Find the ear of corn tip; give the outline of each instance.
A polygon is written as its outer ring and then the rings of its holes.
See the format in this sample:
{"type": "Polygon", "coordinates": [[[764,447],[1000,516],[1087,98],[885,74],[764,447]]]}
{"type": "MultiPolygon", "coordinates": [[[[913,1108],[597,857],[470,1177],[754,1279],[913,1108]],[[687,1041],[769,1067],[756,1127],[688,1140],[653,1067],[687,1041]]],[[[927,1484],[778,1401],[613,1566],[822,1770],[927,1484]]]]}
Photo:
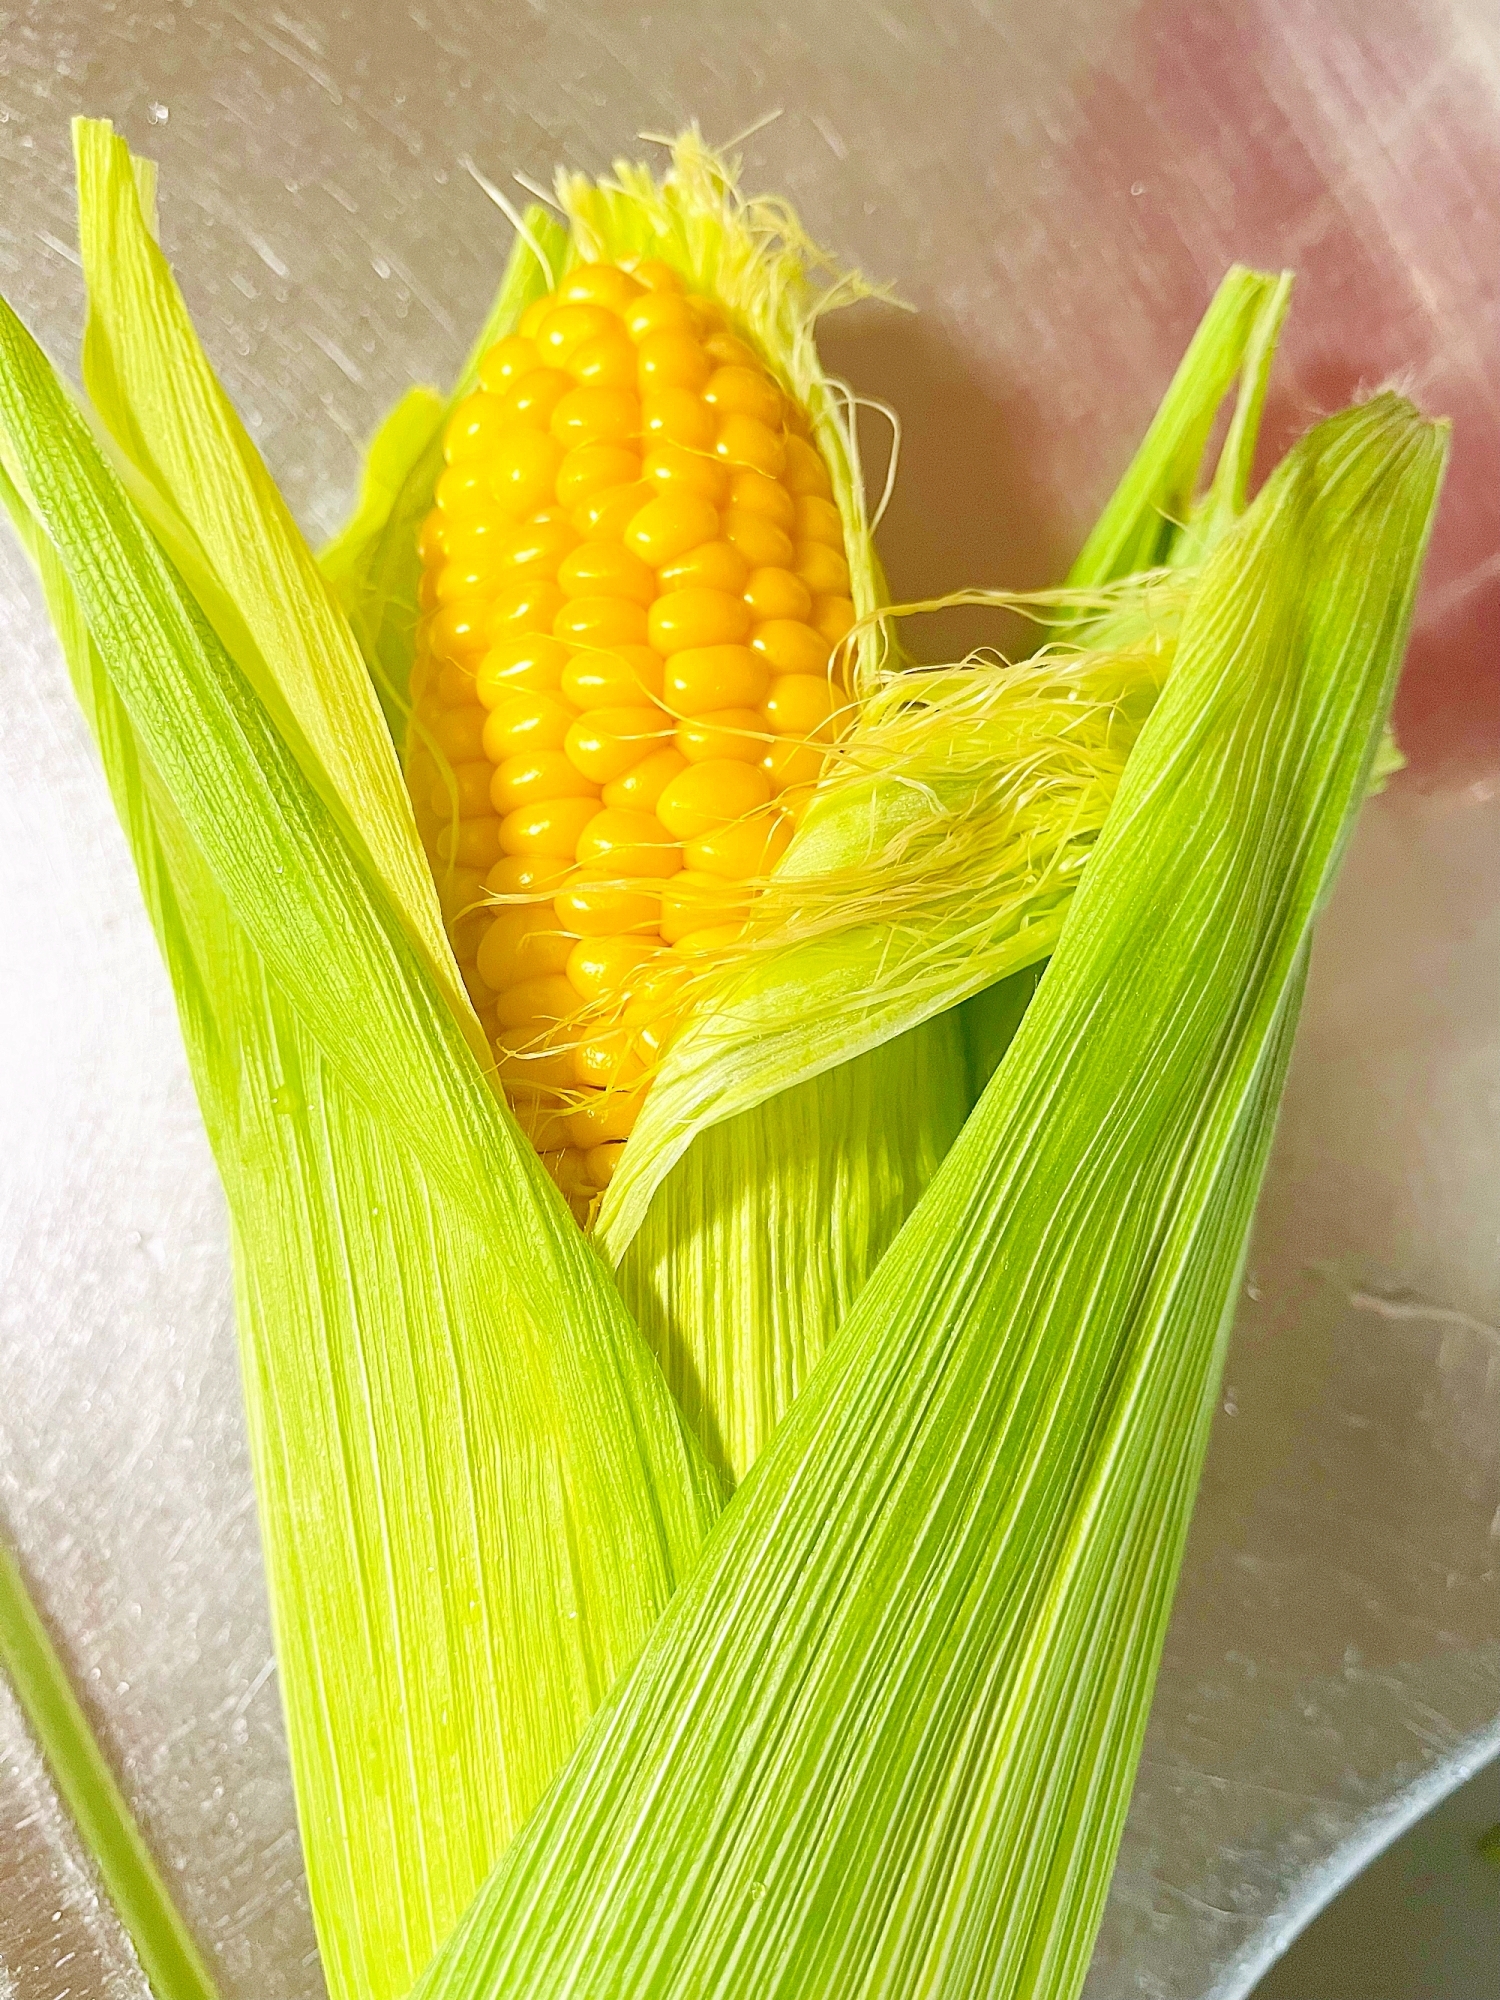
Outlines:
{"type": "Polygon", "coordinates": [[[701,962],[735,945],[757,885],[777,864],[851,705],[837,647],[854,622],[844,523],[805,412],[717,301],[659,259],[579,262],[481,357],[475,387],[446,422],[444,470],[418,537],[423,577],[406,775],[467,990],[499,1053],[501,1080],[560,1188],[581,1216],[608,1182],[669,1036],[644,1038],[635,999],[643,975],[669,957],[701,962]],[[625,1017],[606,1055],[598,1031],[623,1008],[625,1017]],[[523,1107],[517,1090],[553,1095],[523,1107]]]}

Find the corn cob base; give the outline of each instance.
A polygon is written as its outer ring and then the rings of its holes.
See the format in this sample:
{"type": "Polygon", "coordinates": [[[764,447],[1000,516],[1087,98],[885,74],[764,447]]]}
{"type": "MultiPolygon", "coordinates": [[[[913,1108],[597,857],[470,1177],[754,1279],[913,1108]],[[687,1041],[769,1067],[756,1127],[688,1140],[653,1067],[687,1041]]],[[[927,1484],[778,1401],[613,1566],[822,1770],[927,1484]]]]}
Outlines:
{"type": "Polygon", "coordinates": [[[755,887],[780,857],[848,704],[836,649],[853,622],[842,522],[805,416],[709,298],[689,295],[666,265],[579,264],[482,361],[477,388],[452,415],[434,507],[421,532],[422,600],[405,771],[465,983],[495,1046],[500,1075],[514,1109],[580,1221],[609,1179],[661,1054],[687,1003],[694,962],[739,938],[755,887]]]}

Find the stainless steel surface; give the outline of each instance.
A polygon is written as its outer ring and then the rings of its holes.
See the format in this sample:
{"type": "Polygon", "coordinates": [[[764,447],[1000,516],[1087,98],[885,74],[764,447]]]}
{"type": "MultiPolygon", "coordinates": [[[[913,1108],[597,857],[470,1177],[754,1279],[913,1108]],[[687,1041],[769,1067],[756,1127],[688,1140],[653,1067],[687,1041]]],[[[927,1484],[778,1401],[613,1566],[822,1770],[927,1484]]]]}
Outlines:
{"type": "MultiPolygon", "coordinates": [[[[353,492],[357,442],[407,381],[450,373],[493,283],[507,232],[458,163],[545,175],[558,159],[589,168],[692,115],[716,138],[782,108],[745,146],[748,181],[788,192],[820,238],[901,290],[920,317],[869,307],[827,333],[834,363],[904,414],[903,475],[883,540],[897,590],[1043,579],[1081,534],[1130,450],[1211,286],[1230,257],[1297,265],[1303,276],[1270,425],[1278,444],[1312,413],[1395,370],[1458,422],[1456,454],[1401,711],[1414,768],[1368,811],[1321,936],[1297,1060],[1138,1787],[1090,1995],[1238,1996],[1311,1909],[1426,1801],[1459,1781],[1500,1735],[1495,1574],[1500,1348],[1495,1212],[1500,1096],[1500,733],[1495,720],[1500,468],[1496,241],[1500,36],[1491,0],[1255,0],[1219,8],[1172,0],[677,6],[308,0],[43,0],[0,8],[0,285],[69,366],[80,326],[66,116],[106,112],[163,166],[162,231],[210,350],[308,530],[330,529],[353,492]]],[[[28,574],[9,543],[0,557],[0,928],[5,956],[0,1064],[0,1513],[189,1916],[217,1960],[227,2000],[310,2000],[320,1989],[293,1828],[238,1398],[221,1210],[161,975],[120,841],[28,574]]],[[[35,2000],[144,1992],[7,1700],[0,1700],[0,1993],[35,2000]]],[[[924,635],[931,647],[989,634],[959,621],[924,635]]]]}

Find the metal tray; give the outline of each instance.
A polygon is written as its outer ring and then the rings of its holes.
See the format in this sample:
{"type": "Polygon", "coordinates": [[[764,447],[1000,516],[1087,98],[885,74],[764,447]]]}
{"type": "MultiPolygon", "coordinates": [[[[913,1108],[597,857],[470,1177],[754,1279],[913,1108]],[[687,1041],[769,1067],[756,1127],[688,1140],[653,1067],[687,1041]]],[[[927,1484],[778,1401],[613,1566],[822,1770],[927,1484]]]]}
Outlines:
{"type": "MultiPolygon", "coordinates": [[[[1457,422],[1456,449],[1400,712],[1411,768],[1366,814],[1326,920],[1147,1745],[1089,1995],[1239,1996],[1312,1909],[1427,1802],[1458,1783],[1500,1737],[1496,1635],[1497,1271],[1497,601],[1500,597],[1496,275],[1500,38],[1492,6],[1440,0],[1052,0],[827,0],[496,6],[477,0],[34,0],[0,10],[0,285],[70,368],[81,322],[66,117],[105,113],[162,165],[162,230],[211,353],[309,532],[328,532],[351,500],[361,439],[410,380],[449,377],[494,283],[509,231],[459,164],[546,176],[558,161],[591,168],[694,116],[718,140],[779,109],[743,146],[748,183],[788,193],[815,233],[921,309],[868,306],[827,327],[832,363],[903,416],[902,474],[881,541],[898,594],[1054,576],[1124,464],[1214,283],[1235,256],[1303,274],[1269,422],[1276,450],[1314,414],[1394,372],[1457,422]]],[[[29,574],[8,540],[0,554],[0,931],[6,960],[0,1045],[0,1512],[131,1796],[233,2000],[310,2000],[321,1989],[294,1829],[239,1400],[221,1202],[131,870],[29,574]]],[[[19,2000],[140,1996],[145,1988],[4,1690],[0,1690],[0,1992],[19,2000]]],[[[997,634],[971,616],[911,629],[930,658],[997,634]]]]}

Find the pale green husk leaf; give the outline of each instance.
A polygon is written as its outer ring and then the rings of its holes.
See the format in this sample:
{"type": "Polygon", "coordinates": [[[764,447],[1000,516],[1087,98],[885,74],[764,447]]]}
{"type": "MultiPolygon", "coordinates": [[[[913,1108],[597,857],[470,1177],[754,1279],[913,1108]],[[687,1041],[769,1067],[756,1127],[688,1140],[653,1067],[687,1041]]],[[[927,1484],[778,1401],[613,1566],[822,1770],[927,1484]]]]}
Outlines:
{"type": "Polygon", "coordinates": [[[141,202],[154,214],[154,167],[136,162],[106,121],[74,120],[82,258],[90,305],[84,345],[84,383],[152,527],[329,811],[361,852],[481,1058],[488,1052],[445,938],[435,888],[420,845],[402,777],[360,651],[284,502],[206,360],[169,269],[147,225],[141,202]]]}

